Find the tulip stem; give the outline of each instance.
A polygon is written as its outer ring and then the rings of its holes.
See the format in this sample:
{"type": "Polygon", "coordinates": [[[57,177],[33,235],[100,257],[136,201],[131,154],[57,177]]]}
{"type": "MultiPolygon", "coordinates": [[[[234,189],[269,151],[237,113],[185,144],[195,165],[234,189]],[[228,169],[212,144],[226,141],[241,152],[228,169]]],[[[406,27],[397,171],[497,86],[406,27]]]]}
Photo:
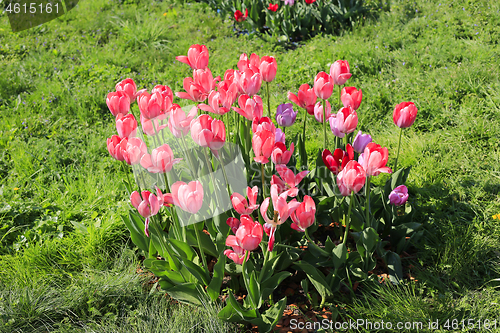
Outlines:
{"type": "Polygon", "coordinates": [[[261,271],[259,275],[259,285],[262,281],[265,266],[268,260],[268,256],[270,251],[269,251],[267,246],[266,245],[264,250],[263,248],[263,252],[265,251],[264,257],[264,261],[263,262],[261,271]]]}
{"type": "MultiPolygon", "coordinates": [[[[227,174],[225,170],[224,164],[220,155],[218,158],[221,167],[225,181],[228,193],[228,196],[231,197],[231,193],[230,186],[227,176],[227,174]]],[[[219,154],[221,154],[220,152],[219,154]]]]}
{"type": "Polygon", "coordinates": [[[327,102],[326,98],[323,102],[323,123],[324,141],[324,149],[327,149],[328,145],[327,133],[326,128],[326,123],[327,119],[326,118],[326,112],[327,102]]]}
{"type": "Polygon", "coordinates": [[[351,211],[352,207],[352,204],[354,200],[354,192],[351,192],[350,200],[349,205],[348,213],[346,217],[346,221],[345,232],[343,240],[343,244],[345,244],[347,239],[349,228],[351,211]]]}
{"type": "Polygon", "coordinates": [[[307,115],[307,109],[306,109],[304,114],[303,129],[303,136],[302,136],[304,143],[305,141],[306,125],[307,115]]]}
{"type": "Polygon", "coordinates": [[[398,150],[396,159],[394,167],[393,172],[396,172],[397,170],[397,168],[398,160],[400,152],[401,141],[403,129],[404,128],[400,128],[400,134],[399,139],[398,150]]]}
{"type": "MultiPolygon", "coordinates": [[[[205,256],[203,249],[201,245],[198,228],[197,228],[196,224],[192,226],[194,227],[197,240],[198,246],[202,260],[203,265],[207,273],[208,275],[209,273],[208,268],[205,256]]],[[[201,222],[202,224],[204,223],[202,222],[201,222]]]]}
{"type": "Polygon", "coordinates": [[[245,118],[243,118],[246,123],[246,127],[245,136],[246,144],[245,146],[246,152],[247,154],[250,150],[252,145],[251,142],[252,136],[251,138],[250,132],[251,134],[251,129],[252,121],[249,120],[245,118]]]}
{"type": "MultiPolygon", "coordinates": [[[[127,171],[125,167],[126,162],[125,161],[121,161],[123,162],[121,163],[123,171],[126,175],[128,184],[129,184],[130,189],[132,189],[132,185],[130,181],[129,173],[127,171]]],[[[130,192],[129,195],[131,194],[130,192]]]]}
{"type": "Polygon", "coordinates": [[[268,112],[268,117],[271,118],[270,103],[270,95],[269,82],[266,82],[267,88],[267,96],[268,112]]]}
{"type": "Polygon", "coordinates": [[[203,151],[207,165],[207,169],[212,181],[214,190],[216,197],[217,202],[216,209],[217,211],[219,207],[222,207],[222,202],[219,197],[219,194],[216,187],[215,177],[214,177],[212,165],[208,156],[207,150],[205,149],[203,149],[203,151]]]}
{"type": "Polygon", "coordinates": [[[365,183],[366,190],[365,188],[366,204],[365,210],[366,212],[366,219],[367,227],[371,227],[370,212],[370,177],[368,174],[366,178],[366,185],[365,183]]]}
{"type": "Polygon", "coordinates": [[[265,172],[264,165],[265,164],[261,163],[261,167],[262,181],[262,186],[263,196],[263,200],[266,196],[265,185],[265,172]]]}
{"type": "Polygon", "coordinates": [[[338,93],[339,99],[339,105],[341,109],[343,105],[342,106],[341,95],[341,85],[339,85],[339,95],[338,93]]]}
{"type": "Polygon", "coordinates": [[[189,153],[187,144],[183,135],[181,135],[181,140],[183,144],[184,155],[190,165],[190,172],[193,179],[194,181],[196,178],[196,177],[194,173],[195,170],[194,165],[192,161],[190,153],[189,153]]]}

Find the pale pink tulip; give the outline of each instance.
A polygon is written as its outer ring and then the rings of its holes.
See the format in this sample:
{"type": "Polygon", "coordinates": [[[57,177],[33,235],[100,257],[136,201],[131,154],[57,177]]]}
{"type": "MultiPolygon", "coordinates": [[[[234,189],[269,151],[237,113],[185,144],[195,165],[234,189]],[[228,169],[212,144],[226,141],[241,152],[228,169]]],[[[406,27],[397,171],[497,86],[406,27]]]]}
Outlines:
{"type": "Polygon", "coordinates": [[[260,71],[260,67],[261,61],[259,57],[259,56],[254,53],[251,54],[250,58],[249,60],[247,54],[243,53],[244,54],[241,54],[237,65],[240,72],[241,71],[242,72],[249,68],[255,72],[259,72],[260,71]]]}
{"type": "Polygon", "coordinates": [[[162,97],[161,93],[155,92],[157,93],[150,94],[146,91],[144,92],[137,98],[140,111],[142,116],[147,119],[153,119],[159,116],[164,113],[164,108],[163,106],[165,98],[162,97]]]}
{"type": "MultiPolygon", "coordinates": [[[[139,163],[141,159],[147,152],[147,148],[145,143],[139,138],[134,137],[129,139],[126,143],[126,147],[123,151],[122,147],[122,154],[126,163],[130,165],[135,165],[139,163]]],[[[123,139],[120,145],[124,144],[123,139]]]]}
{"type": "Polygon", "coordinates": [[[126,93],[122,91],[118,91],[116,92],[112,92],[108,94],[106,99],[106,103],[110,111],[115,117],[119,114],[126,115],[130,110],[130,99],[126,93]]]}
{"type": "Polygon", "coordinates": [[[276,165],[276,170],[280,176],[283,181],[292,189],[295,189],[296,187],[309,172],[310,171],[306,170],[301,172],[299,172],[296,176],[293,171],[288,168],[284,165],[276,165]]]}
{"type": "Polygon", "coordinates": [[[342,60],[338,60],[333,64],[331,65],[330,69],[330,73],[331,79],[333,84],[338,85],[342,85],[351,77],[350,68],[348,62],[349,61],[342,60]]]}
{"type": "MultiPolygon", "coordinates": [[[[314,115],[316,120],[321,123],[323,122],[324,110],[324,105],[323,107],[324,102],[322,101],[318,101],[314,107],[314,115]]],[[[330,121],[329,120],[331,116],[331,106],[329,102],[327,100],[326,102],[326,121],[330,121]]]]}
{"type": "Polygon", "coordinates": [[[365,148],[364,152],[359,156],[358,160],[368,176],[376,176],[383,172],[386,173],[392,173],[392,170],[388,167],[386,165],[388,161],[388,147],[382,147],[376,143],[370,142],[365,148]]]}
{"type": "Polygon", "coordinates": [[[208,48],[204,45],[200,45],[196,44],[190,47],[188,51],[188,56],[178,56],[175,58],[179,61],[188,65],[194,69],[204,69],[208,66],[209,58],[208,48]]]}
{"type": "Polygon", "coordinates": [[[182,209],[187,212],[192,214],[196,214],[200,209],[202,207],[204,194],[202,184],[198,181],[192,181],[188,184],[182,181],[178,181],[171,186],[171,192],[174,204],[182,209]]]}
{"type": "Polygon", "coordinates": [[[183,81],[183,88],[184,88],[186,92],[176,92],[175,95],[180,98],[183,99],[188,99],[197,102],[202,102],[208,97],[208,93],[204,91],[203,87],[195,83],[191,77],[186,77],[183,81]]]}
{"type": "Polygon", "coordinates": [[[255,94],[251,99],[248,95],[244,94],[238,98],[238,103],[240,108],[233,107],[234,112],[235,111],[244,117],[249,120],[258,119],[262,118],[263,114],[263,103],[261,97],[255,94]]]}
{"type": "Polygon", "coordinates": [[[343,169],[337,176],[337,185],[340,191],[343,196],[349,196],[351,192],[358,193],[365,184],[366,178],[366,173],[364,169],[361,164],[354,160],[350,160],[343,169]]]}
{"type": "Polygon", "coordinates": [[[205,69],[197,69],[193,71],[193,79],[195,84],[201,87],[202,87],[203,91],[208,94],[214,89],[217,83],[217,81],[221,81],[219,76],[214,79],[212,74],[209,68],[208,67],[205,69]]]}
{"type": "Polygon", "coordinates": [[[193,139],[196,143],[202,147],[209,147],[214,154],[217,155],[217,151],[223,147],[225,143],[226,137],[226,133],[224,123],[221,121],[216,119],[212,119],[208,114],[203,114],[192,120],[190,125],[191,135],[193,139]]]}
{"type": "Polygon", "coordinates": [[[137,128],[138,125],[136,120],[133,114],[121,115],[123,114],[118,114],[116,118],[116,127],[118,134],[121,138],[127,138],[134,137],[136,136],[137,128]]]}
{"type": "Polygon", "coordinates": [[[316,208],[314,200],[309,196],[305,195],[304,200],[297,208],[293,213],[291,217],[294,223],[291,224],[291,228],[298,231],[305,232],[305,230],[314,223],[315,219],[316,208]]]}
{"type": "Polygon", "coordinates": [[[358,119],[357,112],[350,107],[342,107],[339,111],[335,116],[330,117],[330,127],[334,135],[340,138],[344,138],[345,134],[351,133],[355,130],[358,123],[358,119]]]}
{"type": "Polygon", "coordinates": [[[128,138],[123,138],[123,139],[116,135],[111,136],[113,137],[107,139],[107,147],[108,151],[112,157],[119,161],[124,161],[123,152],[126,147],[127,139],[128,138]],[[122,146],[121,143],[123,140],[124,144],[122,146]]]}
{"type": "Polygon", "coordinates": [[[167,114],[163,114],[154,119],[150,119],[144,118],[142,114],[140,116],[140,120],[143,132],[147,135],[149,136],[153,136],[157,134],[163,129],[167,127],[167,124],[160,125],[160,121],[164,120],[167,118],[167,114]]]}
{"type": "Polygon", "coordinates": [[[194,105],[187,116],[180,106],[177,104],[173,104],[172,109],[171,115],[168,122],[168,126],[171,132],[176,138],[180,138],[188,134],[190,127],[191,122],[197,114],[198,109],[194,105]]]}
{"type": "Polygon", "coordinates": [[[248,214],[249,215],[260,206],[256,203],[258,192],[258,187],[254,186],[253,188],[247,187],[247,195],[248,201],[240,193],[234,192],[231,196],[231,201],[234,208],[240,215],[248,214]]]}
{"type": "Polygon", "coordinates": [[[254,71],[248,67],[245,71],[236,71],[234,75],[235,79],[239,86],[240,92],[251,96],[257,94],[261,87],[262,81],[262,75],[258,71],[254,71]]]}
{"type": "Polygon", "coordinates": [[[272,219],[267,216],[267,210],[269,206],[270,201],[269,197],[264,200],[261,205],[260,211],[262,216],[266,222],[275,227],[278,225],[283,224],[297,208],[301,204],[294,199],[289,202],[286,201],[288,196],[288,192],[283,192],[282,194],[278,194],[278,185],[271,185],[271,198],[273,203],[273,207],[275,212],[278,218],[276,221],[272,219]]]}

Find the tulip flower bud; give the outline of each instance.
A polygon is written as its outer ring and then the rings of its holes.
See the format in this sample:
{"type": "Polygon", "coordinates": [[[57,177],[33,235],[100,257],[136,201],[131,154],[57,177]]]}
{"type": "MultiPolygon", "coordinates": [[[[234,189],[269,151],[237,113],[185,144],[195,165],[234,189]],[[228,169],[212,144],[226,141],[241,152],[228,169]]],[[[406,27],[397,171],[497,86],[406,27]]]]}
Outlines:
{"type": "Polygon", "coordinates": [[[414,122],[416,118],[418,110],[413,102],[404,102],[397,105],[394,110],[393,116],[393,120],[396,125],[401,128],[407,128],[411,126],[414,122]]]}
{"type": "Polygon", "coordinates": [[[389,194],[389,199],[391,204],[398,206],[404,205],[407,201],[409,196],[407,187],[405,185],[401,185],[397,187],[389,194]]]}

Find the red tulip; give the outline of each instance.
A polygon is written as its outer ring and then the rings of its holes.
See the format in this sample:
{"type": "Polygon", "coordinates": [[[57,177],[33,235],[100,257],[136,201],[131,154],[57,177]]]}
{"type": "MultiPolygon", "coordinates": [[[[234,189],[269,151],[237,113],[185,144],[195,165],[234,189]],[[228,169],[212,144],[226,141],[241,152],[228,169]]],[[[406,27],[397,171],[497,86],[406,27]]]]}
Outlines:
{"type": "Polygon", "coordinates": [[[173,200],[174,204],[179,207],[183,210],[192,214],[196,214],[202,206],[203,202],[204,193],[202,185],[199,181],[192,181],[187,184],[181,181],[178,181],[171,186],[171,193],[173,200]]]}
{"type": "Polygon", "coordinates": [[[245,15],[243,15],[243,14],[240,10],[236,10],[234,13],[234,17],[236,21],[241,23],[241,22],[245,21],[248,16],[248,9],[245,10],[245,15]]]}
{"type": "Polygon", "coordinates": [[[271,4],[270,2],[268,9],[269,10],[275,12],[278,10],[278,4],[271,4]]]}
{"type": "Polygon", "coordinates": [[[120,145],[126,144],[125,150],[121,147],[123,156],[126,163],[130,165],[134,165],[139,163],[143,155],[147,153],[147,148],[145,143],[139,138],[135,137],[131,138],[124,144],[123,139],[120,145]]]}
{"type": "Polygon", "coordinates": [[[111,136],[113,137],[107,139],[107,147],[108,151],[112,157],[119,161],[124,161],[123,152],[124,149],[126,148],[127,138],[123,138],[123,139],[116,135],[111,136]],[[121,145],[121,143],[123,140],[125,144],[121,145]]]}
{"type": "Polygon", "coordinates": [[[149,119],[153,119],[159,116],[165,112],[163,107],[165,98],[163,98],[161,94],[157,92],[150,95],[147,91],[141,94],[138,98],[138,103],[141,114],[144,118],[149,119]]]}
{"type": "Polygon", "coordinates": [[[145,233],[148,238],[149,236],[149,217],[156,215],[163,204],[164,204],[163,195],[158,187],[156,187],[157,195],[155,195],[148,191],[142,191],[141,195],[136,191],[132,192],[130,197],[131,203],[138,211],[141,216],[145,217],[145,233]]]}
{"type": "Polygon", "coordinates": [[[238,98],[238,103],[241,108],[233,107],[234,112],[235,111],[244,117],[249,120],[257,119],[261,119],[263,115],[263,103],[261,97],[255,94],[251,99],[248,95],[244,94],[238,98]]]}
{"type": "Polygon", "coordinates": [[[344,107],[348,107],[349,106],[356,110],[359,108],[362,98],[362,92],[361,90],[362,89],[358,90],[354,87],[344,87],[341,91],[341,100],[344,107]]]}
{"type": "Polygon", "coordinates": [[[294,145],[295,144],[291,143],[289,152],[286,148],[285,144],[280,142],[276,142],[273,150],[271,155],[271,159],[274,164],[277,165],[281,164],[286,165],[289,161],[293,154],[294,149],[294,145]]]}
{"type": "Polygon", "coordinates": [[[272,127],[268,125],[255,132],[252,138],[252,147],[255,155],[254,160],[258,163],[264,164],[268,163],[274,147],[275,141],[275,131],[274,124],[271,123],[272,127]]]}
{"type": "Polygon", "coordinates": [[[333,114],[330,118],[330,127],[334,135],[340,138],[344,138],[345,134],[351,133],[355,130],[358,123],[358,117],[356,111],[349,107],[342,107],[339,111],[335,116],[333,114]]]}
{"type": "Polygon", "coordinates": [[[333,89],[333,85],[331,81],[330,77],[327,73],[323,72],[321,72],[316,75],[313,88],[315,93],[318,98],[323,99],[327,99],[332,95],[333,89]]]}
{"type": "Polygon", "coordinates": [[[254,186],[253,188],[247,187],[247,194],[248,202],[240,193],[234,192],[231,196],[231,201],[234,208],[238,213],[242,215],[247,214],[249,215],[260,206],[256,204],[258,192],[258,187],[254,186]]]}
{"type": "Polygon", "coordinates": [[[183,87],[186,92],[176,92],[175,95],[180,98],[183,99],[188,99],[197,102],[202,102],[208,97],[208,93],[206,93],[202,87],[194,82],[192,78],[188,77],[186,77],[183,81],[183,87]]]}
{"type": "Polygon", "coordinates": [[[217,154],[217,150],[221,149],[224,146],[226,138],[226,133],[224,124],[221,120],[213,119],[207,114],[202,114],[192,121],[190,125],[191,135],[193,139],[196,143],[202,147],[209,147],[216,156],[217,154]]]}
{"type": "Polygon", "coordinates": [[[130,102],[132,102],[136,99],[137,95],[137,87],[133,79],[128,78],[116,84],[115,89],[118,92],[122,91],[123,92],[129,97],[130,102]]]}
{"type": "Polygon", "coordinates": [[[350,68],[348,62],[349,61],[342,60],[338,60],[333,64],[331,65],[330,72],[331,79],[333,84],[338,85],[342,85],[351,77],[350,68]]]}
{"type": "Polygon", "coordinates": [[[136,136],[137,128],[137,122],[133,114],[121,115],[123,114],[118,114],[116,118],[116,127],[118,134],[121,138],[127,138],[134,137],[136,136]]]}
{"type": "Polygon", "coordinates": [[[351,192],[358,193],[365,184],[366,177],[366,173],[362,166],[356,160],[350,160],[343,169],[337,176],[337,184],[340,191],[343,196],[349,196],[351,192]]]}
{"type": "Polygon", "coordinates": [[[164,144],[157,148],[153,149],[152,154],[150,155],[146,153],[141,159],[140,164],[151,173],[164,173],[169,172],[172,168],[174,164],[178,163],[183,159],[179,158],[173,158],[173,152],[168,144],[164,144]]]}
{"type": "Polygon", "coordinates": [[[177,138],[181,138],[181,137],[186,135],[189,131],[191,121],[192,121],[197,114],[197,107],[195,106],[192,108],[187,116],[180,106],[177,104],[173,104],[172,109],[171,115],[168,121],[168,126],[173,135],[177,138]]]}
{"type": "Polygon", "coordinates": [[[414,122],[416,118],[418,110],[413,102],[404,102],[397,105],[394,110],[393,116],[393,120],[396,125],[401,128],[407,128],[411,126],[414,122]]]}
{"type": "Polygon", "coordinates": [[[308,4],[311,4],[315,2],[317,0],[306,0],[304,1],[308,4]]]}
{"type": "Polygon", "coordinates": [[[208,48],[204,45],[200,45],[196,44],[190,47],[188,51],[188,56],[178,56],[175,58],[179,61],[189,65],[192,69],[204,69],[208,66],[209,58],[208,48]]]}
{"type": "MultiPolygon", "coordinates": [[[[271,56],[264,56],[261,60],[259,68],[259,70],[262,76],[262,80],[266,82],[272,82],[275,78],[277,71],[277,63],[275,58],[271,56]]],[[[276,3],[276,10],[278,6],[276,3]]]]}
{"type": "Polygon", "coordinates": [[[110,111],[115,117],[119,114],[125,115],[129,113],[130,107],[130,99],[126,93],[122,91],[118,91],[116,92],[112,92],[108,94],[106,99],[106,103],[110,111]]]}
{"type": "Polygon", "coordinates": [[[359,156],[358,160],[365,170],[368,176],[378,176],[381,172],[388,173],[392,173],[392,170],[386,166],[388,159],[388,151],[387,147],[383,147],[373,142],[368,144],[365,148],[364,152],[359,156]]]}
{"type": "Polygon", "coordinates": [[[354,159],[354,151],[351,145],[347,143],[347,152],[345,152],[339,148],[335,149],[333,154],[327,149],[324,150],[322,154],[322,159],[326,167],[332,172],[336,175],[342,170],[349,161],[354,159]]]}
{"type": "Polygon", "coordinates": [[[257,71],[248,68],[243,71],[236,71],[234,75],[235,75],[235,80],[239,86],[240,92],[251,96],[257,94],[261,87],[262,81],[262,75],[257,71]]]}
{"type": "Polygon", "coordinates": [[[288,94],[288,99],[300,107],[305,108],[309,114],[314,115],[314,107],[316,103],[317,97],[315,93],[313,88],[309,88],[309,84],[304,84],[300,86],[297,96],[289,91],[288,94]]]}
{"type": "Polygon", "coordinates": [[[315,219],[316,208],[314,200],[309,196],[305,195],[304,200],[297,208],[292,214],[291,217],[294,223],[291,224],[291,228],[298,231],[305,232],[305,230],[314,223],[315,219]]]}

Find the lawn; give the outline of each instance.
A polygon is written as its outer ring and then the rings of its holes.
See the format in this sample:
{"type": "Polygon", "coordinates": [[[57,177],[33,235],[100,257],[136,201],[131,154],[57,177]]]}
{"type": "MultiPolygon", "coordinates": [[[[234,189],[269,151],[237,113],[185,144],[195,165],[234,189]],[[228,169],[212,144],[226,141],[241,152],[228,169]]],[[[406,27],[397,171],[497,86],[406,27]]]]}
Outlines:
{"type": "MultiPolygon", "coordinates": [[[[424,224],[426,233],[403,260],[406,279],[398,285],[387,283],[361,285],[354,295],[338,293],[339,322],[358,319],[410,322],[414,321],[451,323],[440,331],[466,331],[450,325],[455,318],[459,324],[495,322],[500,332],[500,294],[496,288],[500,279],[500,220],[492,217],[500,212],[500,80],[500,4],[493,0],[469,1],[394,1],[380,6],[353,28],[344,30],[341,35],[320,35],[291,45],[257,33],[235,35],[232,21],[224,20],[202,3],[85,0],[63,17],[20,33],[12,33],[5,13],[0,16],[0,332],[244,332],[248,328],[218,321],[216,307],[194,308],[175,302],[155,287],[155,279],[141,268],[141,259],[122,220],[130,207],[123,181],[126,174],[106,150],[106,139],[115,133],[113,118],[106,105],[106,96],[120,79],[133,78],[139,87],[151,90],[156,84],[167,84],[175,91],[182,91],[182,79],[192,73],[174,57],[185,54],[192,44],[205,44],[210,52],[210,68],[215,75],[222,75],[228,67],[235,68],[241,53],[275,56],[279,70],[271,96],[272,109],[287,101],[286,92],[296,92],[302,83],[312,84],[318,71],[327,71],[336,59],[348,60],[353,74],[349,84],[363,90],[358,129],[370,133],[376,142],[389,148],[389,165],[393,164],[400,134],[392,121],[393,108],[402,101],[413,101],[419,112],[414,126],[404,132],[399,165],[413,168],[407,181],[411,202],[417,207],[416,220],[424,224]]],[[[322,145],[322,127],[309,117],[306,152],[313,161],[322,145]]],[[[292,135],[302,130],[299,125],[291,128],[292,135]]],[[[177,99],[181,106],[189,103],[177,99]]]]}

